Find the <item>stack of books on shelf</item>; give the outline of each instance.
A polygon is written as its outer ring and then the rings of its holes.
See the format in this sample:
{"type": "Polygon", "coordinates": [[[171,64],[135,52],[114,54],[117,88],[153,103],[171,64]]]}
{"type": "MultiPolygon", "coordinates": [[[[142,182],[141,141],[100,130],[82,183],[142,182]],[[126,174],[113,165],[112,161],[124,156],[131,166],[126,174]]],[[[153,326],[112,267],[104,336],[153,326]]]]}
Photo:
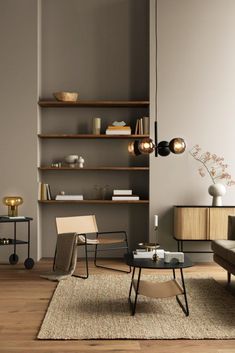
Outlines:
{"type": "Polygon", "coordinates": [[[62,201],[80,201],[84,199],[83,196],[84,195],[67,195],[63,194],[65,195],[56,195],[55,200],[62,201]]]}
{"type": "Polygon", "coordinates": [[[138,135],[148,135],[149,133],[149,117],[145,117],[137,119],[135,129],[135,134],[138,135]]]}
{"type": "Polygon", "coordinates": [[[111,125],[107,127],[106,132],[107,135],[131,135],[131,127],[129,126],[115,126],[111,125]]]}
{"type": "Polygon", "coordinates": [[[119,189],[117,190],[113,190],[113,193],[112,200],[128,200],[138,200],[140,199],[139,196],[135,195],[132,194],[132,190],[128,189],[124,190],[119,189]]]}
{"type": "Polygon", "coordinates": [[[38,200],[44,201],[46,200],[50,200],[52,199],[51,192],[49,184],[44,183],[40,182],[39,181],[38,190],[38,200]]]}

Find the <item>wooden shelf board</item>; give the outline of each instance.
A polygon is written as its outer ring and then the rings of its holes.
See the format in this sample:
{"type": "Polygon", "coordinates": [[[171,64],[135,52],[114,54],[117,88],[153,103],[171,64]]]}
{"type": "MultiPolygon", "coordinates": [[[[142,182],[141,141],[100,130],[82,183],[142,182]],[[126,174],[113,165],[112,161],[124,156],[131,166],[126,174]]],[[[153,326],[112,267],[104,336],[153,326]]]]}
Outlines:
{"type": "Polygon", "coordinates": [[[90,167],[82,168],[65,166],[59,167],[42,166],[37,168],[40,170],[53,171],[96,171],[148,171],[149,169],[149,167],[90,167]]]}
{"type": "Polygon", "coordinates": [[[42,107],[94,107],[148,107],[150,102],[147,100],[79,100],[75,102],[64,102],[48,99],[42,99],[37,103],[42,107]]]}
{"type": "Polygon", "coordinates": [[[38,202],[42,204],[149,204],[149,200],[107,200],[65,200],[39,200],[38,202]]]}
{"type": "Polygon", "coordinates": [[[149,135],[109,135],[103,134],[99,135],[89,134],[38,134],[38,137],[44,139],[138,139],[142,138],[149,137],[149,135]]]}

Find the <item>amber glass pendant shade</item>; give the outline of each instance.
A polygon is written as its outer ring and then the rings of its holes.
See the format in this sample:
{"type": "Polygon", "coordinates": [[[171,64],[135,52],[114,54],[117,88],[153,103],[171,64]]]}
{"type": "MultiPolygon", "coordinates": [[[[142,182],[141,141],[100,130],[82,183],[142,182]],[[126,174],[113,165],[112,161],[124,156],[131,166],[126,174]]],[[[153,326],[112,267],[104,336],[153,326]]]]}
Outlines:
{"type": "Polygon", "coordinates": [[[171,152],[175,154],[180,154],[184,152],[186,148],[186,144],[184,140],[184,139],[177,137],[179,138],[175,138],[170,141],[169,146],[171,152]]]}
{"type": "Polygon", "coordinates": [[[139,141],[139,143],[138,148],[141,154],[149,154],[153,152],[155,148],[155,144],[154,144],[152,139],[150,138],[145,138],[139,141]]]}
{"type": "Polygon", "coordinates": [[[18,196],[7,196],[3,198],[3,202],[7,207],[8,205],[8,216],[13,217],[19,216],[18,215],[18,206],[22,204],[23,202],[23,201],[22,197],[18,196]]]}
{"type": "Polygon", "coordinates": [[[129,142],[128,145],[128,151],[130,155],[136,156],[141,154],[138,148],[138,144],[139,144],[138,140],[134,140],[136,141],[129,142]]]}

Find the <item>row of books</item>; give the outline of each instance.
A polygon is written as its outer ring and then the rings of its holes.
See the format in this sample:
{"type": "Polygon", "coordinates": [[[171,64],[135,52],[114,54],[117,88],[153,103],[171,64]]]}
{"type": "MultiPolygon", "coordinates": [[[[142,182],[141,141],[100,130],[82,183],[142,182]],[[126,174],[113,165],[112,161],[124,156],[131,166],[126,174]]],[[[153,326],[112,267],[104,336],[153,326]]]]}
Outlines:
{"type": "Polygon", "coordinates": [[[44,183],[40,182],[39,181],[38,190],[38,200],[50,200],[52,199],[51,192],[49,184],[44,183]]]}
{"type": "Polygon", "coordinates": [[[135,135],[144,135],[142,134],[147,135],[149,134],[149,117],[145,117],[137,119],[135,129],[135,135]]]}
{"type": "Polygon", "coordinates": [[[132,190],[130,189],[116,189],[118,190],[113,190],[113,193],[112,200],[118,200],[122,201],[127,200],[125,201],[132,200],[138,200],[140,199],[138,195],[133,195],[132,190]]]}

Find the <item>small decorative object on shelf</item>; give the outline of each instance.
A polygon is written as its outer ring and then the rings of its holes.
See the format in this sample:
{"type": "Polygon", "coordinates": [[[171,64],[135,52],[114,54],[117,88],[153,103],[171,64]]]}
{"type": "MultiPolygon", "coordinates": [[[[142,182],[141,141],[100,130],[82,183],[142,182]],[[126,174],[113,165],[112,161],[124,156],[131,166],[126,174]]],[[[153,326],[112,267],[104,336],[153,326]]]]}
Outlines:
{"type": "Polygon", "coordinates": [[[203,152],[199,145],[195,145],[189,152],[192,157],[203,165],[198,169],[200,176],[203,177],[208,173],[213,183],[208,189],[209,194],[213,197],[212,206],[222,206],[222,197],[226,192],[225,186],[231,186],[235,184],[235,180],[232,180],[231,176],[227,171],[228,165],[224,163],[224,157],[219,157],[215,154],[211,154],[209,151],[203,152]]]}
{"type": "Polygon", "coordinates": [[[64,159],[67,164],[70,164],[68,165],[72,168],[74,168],[76,163],[77,163],[79,157],[77,156],[79,155],[69,155],[64,158],[64,159]]]}
{"type": "Polygon", "coordinates": [[[78,166],[79,168],[83,168],[84,167],[84,163],[85,161],[81,155],[78,159],[78,166]]]}
{"type": "Polygon", "coordinates": [[[8,205],[8,216],[9,216],[13,217],[18,216],[18,206],[22,204],[23,202],[23,201],[22,197],[18,196],[8,196],[3,198],[3,202],[7,207],[8,205]]]}
{"type": "Polygon", "coordinates": [[[96,117],[98,118],[93,118],[92,131],[93,134],[98,135],[101,133],[101,118],[100,118],[96,117]]]}
{"type": "Polygon", "coordinates": [[[53,162],[55,163],[51,163],[51,167],[56,168],[61,168],[62,167],[62,163],[60,162],[53,162]]]}
{"type": "Polygon", "coordinates": [[[66,102],[76,102],[78,98],[78,93],[76,92],[70,92],[60,91],[62,92],[57,92],[53,93],[53,94],[56,99],[56,100],[66,102]]]}
{"type": "Polygon", "coordinates": [[[10,240],[6,238],[0,238],[0,245],[8,245],[10,242],[10,240]]]}
{"type": "Polygon", "coordinates": [[[101,188],[101,196],[102,200],[104,200],[108,198],[108,195],[110,187],[109,185],[105,185],[105,186],[101,188]]]}

